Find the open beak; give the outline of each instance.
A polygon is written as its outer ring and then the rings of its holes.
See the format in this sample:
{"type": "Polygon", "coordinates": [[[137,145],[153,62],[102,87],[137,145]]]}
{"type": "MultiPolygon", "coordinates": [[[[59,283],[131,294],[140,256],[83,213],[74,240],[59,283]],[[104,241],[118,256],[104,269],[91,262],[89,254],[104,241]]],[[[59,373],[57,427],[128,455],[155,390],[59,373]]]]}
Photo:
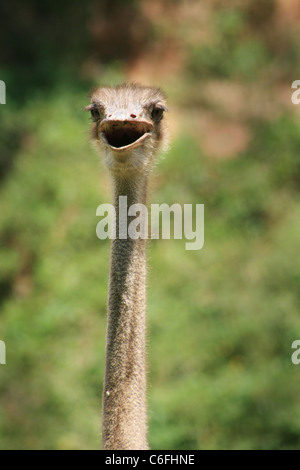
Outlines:
{"type": "Polygon", "coordinates": [[[100,129],[100,136],[104,143],[117,152],[124,152],[140,145],[147,139],[150,137],[154,127],[152,123],[147,121],[117,120],[106,119],[101,122],[100,129]]]}

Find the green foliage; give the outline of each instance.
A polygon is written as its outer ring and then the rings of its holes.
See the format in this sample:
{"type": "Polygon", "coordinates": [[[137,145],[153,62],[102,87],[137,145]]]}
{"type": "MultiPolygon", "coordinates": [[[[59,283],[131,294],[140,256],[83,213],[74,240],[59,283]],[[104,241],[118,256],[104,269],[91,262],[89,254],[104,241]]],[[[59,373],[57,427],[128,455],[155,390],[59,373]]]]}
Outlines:
{"type": "Polygon", "coordinates": [[[252,79],[257,78],[257,73],[262,71],[261,68],[265,67],[270,58],[270,53],[264,43],[257,38],[247,33],[247,24],[245,18],[245,12],[228,8],[216,13],[214,26],[215,32],[213,42],[204,45],[196,44],[191,48],[190,55],[189,66],[190,72],[194,75],[200,75],[204,77],[211,77],[252,79]]]}
{"type": "MultiPolygon", "coordinates": [[[[90,59],[88,49],[93,43],[87,21],[97,2],[67,2],[63,5],[28,1],[23,17],[15,7],[0,32],[1,41],[11,31],[15,32],[3,53],[7,66],[1,69],[1,78],[8,81],[9,104],[1,107],[0,176],[0,337],[7,345],[7,366],[0,366],[0,449],[96,449],[100,447],[101,398],[104,363],[107,291],[110,243],[96,238],[96,207],[111,200],[110,182],[104,166],[89,145],[89,117],[82,111],[87,103],[88,89],[96,83],[114,83],[123,80],[130,57],[126,56],[127,44],[133,45],[136,32],[132,25],[143,26],[139,1],[125,2],[134,19],[130,29],[127,22],[118,41],[106,49],[95,80],[83,77],[81,58],[90,59]],[[30,41],[24,38],[36,26],[37,36],[30,41]],[[120,42],[130,31],[129,44],[120,42]]],[[[243,116],[252,137],[250,144],[232,160],[209,158],[198,139],[179,127],[169,152],[155,169],[156,188],[149,202],[205,204],[205,246],[200,252],[185,251],[185,240],[152,240],[148,247],[149,269],[148,293],[149,437],[153,449],[298,449],[300,442],[299,370],[291,362],[291,344],[300,334],[299,262],[300,216],[300,129],[297,117],[285,108],[272,116],[243,116]]],[[[261,94],[261,78],[272,70],[278,78],[289,74],[299,51],[287,32],[277,58],[271,38],[264,35],[262,24],[271,24],[275,2],[264,0],[265,9],[228,8],[212,13],[213,37],[208,46],[196,41],[188,46],[181,37],[174,37],[186,47],[186,62],[177,84],[170,83],[172,98],[184,113],[185,88],[198,86],[201,79],[238,80],[247,87],[250,79],[261,94]]],[[[111,2],[100,1],[105,13],[98,26],[98,46],[112,24],[111,2]]],[[[201,116],[203,110],[195,100],[194,107],[201,116]]],[[[153,28],[159,37],[160,28],[153,28]]]]}
{"type": "Polygon", "coordinates": [[[222,163],[209,161],[194,151],[192,143],[186,153],[181,152],[187,139],[179,140],[164,164],[164,174],[168,176],[161,186],[159,198],[173,202],[171,185],[176,184],[177,200],[205,203],[205,245],[203,250],[195,255],[187,252],[175,242],[165,242],[163,248],[153,247],[151,254],[152,264],[151,289],[149,306],[153,329],[150,333],[152,374],[156,383],[152,384],[153,433],[152,444],[154,448],[211,449],[217,448],[244,449],[296,448],[299,442],[297,391],[297,379],[295,367],[290,361],[292,340],[299,335],[299,288],[300,272],[296,257],[299,238],[299,199],[294,192],[295,171],[288,172],[289,164],[296,168],[299,157],[297,152],[299,135],[298,125],[287,117],[255,128],[253,141],[246,153],[236,160],[222,163]],[[277,165],[282,165],[280,155],[284,158],[286,171],[279,173],[277,165]],[[180,180],[176,175],[177,167],[186,166],[180,180]],[[199,175],[199,187],[193,186],[194,175],[199,175]]]}

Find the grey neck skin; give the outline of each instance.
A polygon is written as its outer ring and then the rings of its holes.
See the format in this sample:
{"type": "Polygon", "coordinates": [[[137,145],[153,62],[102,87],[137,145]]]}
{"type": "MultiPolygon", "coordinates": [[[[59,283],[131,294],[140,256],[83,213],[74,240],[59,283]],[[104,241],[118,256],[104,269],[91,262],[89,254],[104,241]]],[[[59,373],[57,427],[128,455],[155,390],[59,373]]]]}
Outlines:
{"type": "MultiPolygon", "coordinates": [[[[108,302],[108,318],[106,352],[106,366],[103,399],[103,419],[102,428],[103,448],[113,450],[143,450],[148,448],[146,435],[147,431],[146,418],[146,378],[145,355],[145,316],[146,294],[145,286],[146,274],[145,240],[119,239],[119,195],[127,196],[128,207],[133,204],[140,203],[146,205],[147,183],[147,177],[138,173],[134,176],[114,177],[114,184],[115,206],[117,216],[116,225],[116,239],[112,241],[111,262],[108,302]]],[[[128,225],[133,218],[127,216],[128,225]]]]}

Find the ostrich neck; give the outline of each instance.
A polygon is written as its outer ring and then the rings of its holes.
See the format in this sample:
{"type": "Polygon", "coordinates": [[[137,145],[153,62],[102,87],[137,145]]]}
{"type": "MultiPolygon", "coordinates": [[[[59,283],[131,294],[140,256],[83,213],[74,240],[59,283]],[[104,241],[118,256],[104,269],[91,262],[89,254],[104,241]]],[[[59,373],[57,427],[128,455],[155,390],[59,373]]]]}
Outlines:
{"type": "MultiPolygon", "coordinates": [[[[116,230],[117,238],[112,241],[111,262],[108,302],[108,317],[106,355],[106,365],[103,404],[103,445],[104,449],[122,450],[147,449],[146,430],[146,406],[145,402],[146,388],[145,357],[145,305],[146,301],[145,290],[146,270],[145,247],[145,240],[141,239],[133,240],[129,238],[125,239],[118,239],[120,222],[119,217],[119,196],[127,196],[127,203],[128,207],[136,203],[146,204],[147,194],[147,177],[141,175],[133,176],[120,178],[114,177],[114,191],[116,215],[116,230]]],[[[127,215],[127,227],[132,218],[127,215]]]]}

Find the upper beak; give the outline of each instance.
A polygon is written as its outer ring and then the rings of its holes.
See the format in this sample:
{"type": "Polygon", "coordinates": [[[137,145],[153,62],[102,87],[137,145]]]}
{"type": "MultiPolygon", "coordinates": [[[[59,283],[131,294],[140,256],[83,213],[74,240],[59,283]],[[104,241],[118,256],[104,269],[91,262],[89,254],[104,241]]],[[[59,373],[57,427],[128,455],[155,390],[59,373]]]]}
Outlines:
{"type": "Polygon", "coordinates": [[[101,137],[104,143],[110,147],[115,151],[120,152],[128,150],[138,146],[148,138],[150,137],[154,127],[152,123],[146,120],[138,120],[131,118],[133,117],[128,118],[128,114],[121,110],[120,110],[111,117],[102,121],[99,128],[101,137]]]}

